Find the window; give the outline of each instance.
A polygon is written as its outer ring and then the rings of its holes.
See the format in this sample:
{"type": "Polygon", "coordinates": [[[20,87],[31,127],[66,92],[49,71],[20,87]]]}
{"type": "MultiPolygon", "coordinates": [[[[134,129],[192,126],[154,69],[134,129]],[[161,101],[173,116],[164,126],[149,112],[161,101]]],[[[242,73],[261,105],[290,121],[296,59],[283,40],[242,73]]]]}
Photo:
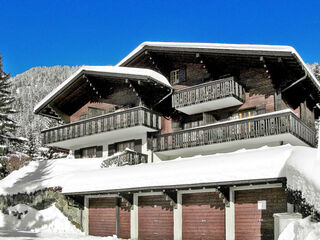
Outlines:
{"type": "Polygon", "coordinates": [[[82,158],[92,158],[96,157],[96,147],[88,147],[90,148],[86,148],[82,149],[82,158]]]}
{"type": "Polygon", "coordinates": [[[79,119],[80,117],[80,121],[81,120],[87,119],[88,117],[88,115],[86,114],[82,114],[84,115],[80,115],[79,119]]]}
{"type": "Polygon", "coordinates": [[[230,118],[231,119],[240,119],[248,117],[257,115],[257,111],[255,109],[251,109],[249,110],[245,110],[234,113],[232,115],[230,118]]]}
{"type": "Polygon", "coordinates": [[[179,69],[175,70],[174,70],[170,72],[170,82],[171,84],[175,84],[179,82],[179,69]]]}
{"type": "Polygon", "coordinates": [[[106,112],[102,109],[90,107],[88,107],[88,116],[89,118],[101,115],[102,115],[106,112]]]}
{"type": "Polygon", "coordinates": [[[127,148],[132,149],[130,150],[134,150],[135,146],[135,144],[134,139],[133,141],[129,141],[117,143],[116,146],[116,152],[122,152],[127,148]]]}

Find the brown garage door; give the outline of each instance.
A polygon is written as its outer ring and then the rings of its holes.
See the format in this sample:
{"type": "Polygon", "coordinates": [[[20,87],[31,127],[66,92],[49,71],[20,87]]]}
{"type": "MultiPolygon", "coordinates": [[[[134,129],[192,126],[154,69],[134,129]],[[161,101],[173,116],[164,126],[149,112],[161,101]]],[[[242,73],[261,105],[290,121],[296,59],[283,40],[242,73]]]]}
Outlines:
{"type": "Polygon", "coordinates": [[[121,203],[121,205],[119,213],[120,217],[120,233],[119,237],[122,238],[126,239],[130,238],[130,207],[128,207],[124,204],[126,203],[121,203]]]}
{"type": "Polygon", "coordinates": [[[111,236],[115,234],[116,234],[116,199],[114,198],[93,198],[89,200],[89,233],[90,235],[101,236],[111,236]]]}
{"type": "Polygon", "coordinates": [[[142,196],[144,197],[139,197],[138,202],[139,207],[138,210],[138,214],[139,224],[138,222],[139,230],[139,239],[148,240],[173,240],[173,210],[170,205],[169,201],[166,201],[164,196],[142,196]]]}
{"type": "Polygon", "coordinates": [[[271,189],[248,190],[240,191],[235,191],[235,234],[236,240],[267,240],[274,239],[274,229],[273,214],[279,212],[286,212],[287,210],[286,197],[285,193],[284,188],[275,188],[271,189]],[[259,210],[257,202],[260,200],[266,200],[266,210],[259,210]]]}
{"type": "Polygon", "coordinates": [[[186,194],[182,195],[182,204],[183,202],[182,211],[182,222],[183,240],[193,240],[197,239],[206,240],[225,240],[225,206],[221,199],[219,198],[218,193],[198,193],[196,194],[186,194]]]}

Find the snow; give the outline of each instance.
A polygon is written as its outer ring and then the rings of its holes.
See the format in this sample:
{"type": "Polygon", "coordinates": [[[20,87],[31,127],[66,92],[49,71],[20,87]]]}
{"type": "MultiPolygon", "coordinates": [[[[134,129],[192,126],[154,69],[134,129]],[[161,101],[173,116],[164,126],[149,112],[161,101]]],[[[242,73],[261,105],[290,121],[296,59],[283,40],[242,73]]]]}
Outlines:
{"type": "Polygon", "coordinates": [[[320,212],[320,180],[319,176],[320,170],[320,162],[317,156],[317,150],[309,148],[303,149],[295,148],[291,158],[287,161],[286,167],[287,185],[290,189],[295,190],[301,191],[303,196],[306,200],[307,203],[314,206],[316,210],[320,212]]]}
{"type": "Polygon", "coordinates": [[[115,77],[120,76],[125,78],[144,79],[149,79],[156,82],[166,86],[167,87],[172,88],[166,77],[154,71],[149,69],[137,68],[126,67],[104,66],[83,66],[66,80],[52,91],[34,107],[34,113],[37,113],[58,95],[67,88],[73,83],[84,73],[97,73],[102,74],[106,76],[113,76],[115,77]]]}
{"type": "Polygon", "coordinates": [[[310,221],[310,217],[307,217],[307,218],[295,221],[290,223],[279,236],[278,240],[319,240],[320,238],[320,223],[315,223],[310,221]]]}
{"type": "Polygon", "coordinates": [[[292,54],[296,56],[296,57],[318,89],[320,89],[320,84],[317,79],[312,72],[307,66],[299,54],[294,48],[290,46],[280,45],[269,45],[247,44],[232,44],[210,43],[199,43],[177,42],[149,42],[147,41],[142,43],[131,52],[115,66],[122,66],[146,49],[146,47],[156,48],[157,47],[161,48],[176,49],[181,49],[182,51],[186,51],[186,49],[192,49],[200,51],[206,50],[207,52],[211,50],[220,50],[235,51],[239,52],[244,51],[252,51],[252,53],[256,52],[261,55],[261,52],[275,52],[292,54]]]}
{"type": "Polygon", "coordinates": [[[264,147],[250,150],[242,149],[234,152],[184,158],[161,162],[111,168],[101,168],[101,163],[107,158],[79,159],[68,158],[48,160],[33,161],[18,170],[14,171],[0,182],[0,194],[4,195],[22,192],[30,193],[42,189],[52,187],[61,187],[64,194],[106,191],[131,190],[133,189],[182,186],[196,184],[219,183],[225,183],[271,179],[286,177],[288,187],[294,190],[300,190],[308,203],[314,206],[316,210],[320,211],[320,179],[318,175],[320,168],[320,163],[317,159],[317,149],[299,146],[284,145],[275,147],[264,147]]]}
{"type": "Polygon", "coordinates": [[[33,208],[23,204],[19,204],[9,208],[9,214],[4,214],[0,211],[0,239],[53,239],[51,240],[60,239],[79,239],[116,240],[116,237],[104,237],[106,238],[99,237],[85,236],[81,231],[71,224],[71,222],[53,205],[46,209],[39,211],[33,208]]]}

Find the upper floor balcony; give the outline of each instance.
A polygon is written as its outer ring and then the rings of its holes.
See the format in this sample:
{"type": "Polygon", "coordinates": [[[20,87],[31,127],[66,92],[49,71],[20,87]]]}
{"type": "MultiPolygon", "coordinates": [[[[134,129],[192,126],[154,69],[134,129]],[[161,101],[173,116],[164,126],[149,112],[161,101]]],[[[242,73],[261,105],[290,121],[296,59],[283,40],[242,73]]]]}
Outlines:
{"type": "Polygon", "coordinates": [[[101,168],[115,167],[127,165],[135,165],[143,163],[148,163],[148,155],[137,152],[131,150],[127,150],[126,148],[126,150],[118,154],[111,156],[104,160],[103,161],[101,165],[101,168]]]}
{"type": "Polygon", "coordinates": [[[156,113],[144,107],[136,107],[128,109],[102,115],[95,117],[48,129],[42,131],[43,144],[64,148],[68,148],[79,145],[84,144],[88,145],[88,143],[98,143],[107,139],[115,139],[123,137],[130,139],[136,137],[136,135],[145,132],[153,132],[161,129],[161,117],[156,113]]]}
{"type": "Polygon", "coordinates": [[[236,106],[242,105],[245,100],[245,92],[243,87],[238,83],[234,81],[234,77],[229,77],[231,78],[227,78],[208,82],[190,87],[180,90],[174,92],[172,99],[172,103],[173,107],[180,111],[190,115],[205,112],[236,106]]]}
{"type": "Polygon", "coordinates": [[[314,130],[309,127],[303,122],[290,110],[283,110],[281,111],[259,115],[242,119],[226,121],[175,132],[156,136],[149,142],[151,148],[160,155],[172,157],[181,156],[219,152],[236,150],[242,148],[251,148],[266,145],[291,143],[293,145],[316,146],[316,134],[314,130]]]}

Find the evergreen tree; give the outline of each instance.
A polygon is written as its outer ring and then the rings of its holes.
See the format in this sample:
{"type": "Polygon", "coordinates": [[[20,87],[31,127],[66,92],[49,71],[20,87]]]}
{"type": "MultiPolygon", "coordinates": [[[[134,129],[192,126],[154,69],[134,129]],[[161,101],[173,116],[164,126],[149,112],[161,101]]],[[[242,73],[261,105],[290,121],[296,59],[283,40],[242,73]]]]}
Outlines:
{"type": "Polygon", "coordinates": [[[11,114],[15,113],[15,112],[12,108],[12,104],[15,100],[11,95],[10,89],[11,85],[9,79],[9,74],[7,74],[3,71],[2,58],[0,55],[0,143],[1,145],[5,145],[9,142],[15,139],[14,137],[14,133],[16,128],[17,127],[15,122],[11,119],[11,114]]]}
{"type": "Polygon", "coordinates": [[[11,106],[15,99],[11,96],[10,87],[11,87],[9,79],[9,74],[7,74],[3,71],[2,58],[0,55],[0,144],[2,149],[5,149],[5,151],[1,151],[0,162],[0,178],[4,177],[9,173],[7,166],[8,157],[5,156],[8,149],[8,145],[10,142],[18,140],[18,139],[14,137],[14,133],[16,128],[16,124],[11,118],[11,114],[15,113],[11,106]]]}
{"type": "Polygon", "coordinates": [[[313,72],[315,76],[318,80],[319,82],[320,80],[320,67],[318,63],[315,63],[313,67],[313,72]]]}

